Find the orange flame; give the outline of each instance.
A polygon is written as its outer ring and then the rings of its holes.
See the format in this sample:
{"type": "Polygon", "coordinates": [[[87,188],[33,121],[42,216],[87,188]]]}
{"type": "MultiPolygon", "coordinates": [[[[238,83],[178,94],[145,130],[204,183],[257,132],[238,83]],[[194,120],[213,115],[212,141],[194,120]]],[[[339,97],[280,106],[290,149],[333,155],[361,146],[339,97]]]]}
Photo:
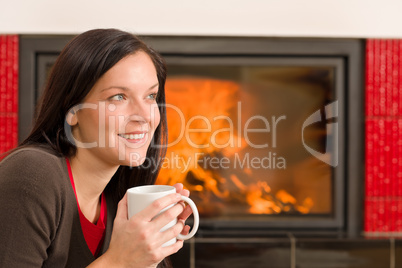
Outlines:
{"type": "MultiPolygon", "coordinates": [[[[224,119],[231,118],[234,122],[233,113],[237,106],[236,98],[240,87],[236,82],[220,80],[190,78],[186,78],[169,78],[166,83],[167,111],[169,134],[169,143],[167,155],[157,183],[162,184],[172,184],[180,182],[195,195],[201,199],[203,204],[198,204],[201,213],[217,209],[212,207],[217,205],[210,202],[211,197],[219,199],[223,203],[235,202],[245,204],[249,213],[256,214],[276,214],[293,210],[302,213],[308,213],[313,205],[312,199],[306,198],[302,204],[298,204],[296,199],[283,189],[273,194],[267,182],[251,180],[247,183],[234,174],[229,174],[226,178],[218,173],[222,170],[216,169],[202,168],[199,163],[203,156],[219,154],[226,157],[230,157],[241,151],[245,147],[243,137],[238,137],[236,131],[230,131],[233,126],[230,121],[224,119]],[[232,193],[236,191],[236,196],[232,193]]],[[[250,168],[246,168],[241,171],[251,178],[253,172],[250,168]]]]}

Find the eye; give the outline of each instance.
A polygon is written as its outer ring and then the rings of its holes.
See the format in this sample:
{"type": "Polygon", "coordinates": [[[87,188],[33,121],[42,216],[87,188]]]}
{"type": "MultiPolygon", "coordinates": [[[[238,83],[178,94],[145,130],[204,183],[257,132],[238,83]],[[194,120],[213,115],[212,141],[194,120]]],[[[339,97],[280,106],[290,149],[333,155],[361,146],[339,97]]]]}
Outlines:
{"type": "Polygon", "coordinates": [[[116,101],[123,101],[125,98],[126,97],[122,94],[117,94],[109,98],[109,100],[116,101]]]}
{"type": "Polygon", "coordinates": [[[157,93],[153,93],[149,95],[148,94],[148,98],[152,100],[156,100],[157,96],[157,93]]]}

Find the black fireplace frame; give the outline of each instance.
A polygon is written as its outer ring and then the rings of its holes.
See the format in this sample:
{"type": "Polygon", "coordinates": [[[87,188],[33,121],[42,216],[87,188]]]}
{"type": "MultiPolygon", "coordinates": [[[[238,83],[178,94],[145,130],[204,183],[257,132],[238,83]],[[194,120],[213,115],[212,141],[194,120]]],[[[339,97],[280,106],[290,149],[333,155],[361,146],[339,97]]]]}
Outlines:
{"type": "MultiPolygon", "coordinates": [[[[335,205],[340,209],[342,215],[338,215],[335,220],[330,221],[309,219],[293,221],[288,219],[284,229],[284,222],[279,218],[269,218],[269,224],[265,221],[255,221],[251,223],[247,221],[215,221],[203,220],[199,234],[208,235],[218,230],[230,233],[239,229],[247,229],[251,232],[255,232],[271,230],[289,230],[338,233],[345,234],[350,237],[358,236],[362,233],[363,219],[364,157],[364,92],[363,88],[364,70],[364,41],[359,39],[333,39],[299,38],[226,37],[162,36],[144,36],[143,39],[168,59],[167,60],[185,56],[202,58],[219,56],[226,57],[242,56],[255,57],[261,56],[307,58],[305,57],[328,58],[339,58],[345,63],[344,95],[346,116],[345,121],[345,127],[344,152],[339,154],[344,168],[341,172],[342,180],[337,180],[335,187],[339,188],[344,196],[338,197],[335,205]]],[[[31,126],[37,100],[43,88],[47,63],[53,62],[62,49],[73,36],[53,36],[21,35],[20,40],[20,45],[19,140],[23,140],[27,135],[31,126]]]]}

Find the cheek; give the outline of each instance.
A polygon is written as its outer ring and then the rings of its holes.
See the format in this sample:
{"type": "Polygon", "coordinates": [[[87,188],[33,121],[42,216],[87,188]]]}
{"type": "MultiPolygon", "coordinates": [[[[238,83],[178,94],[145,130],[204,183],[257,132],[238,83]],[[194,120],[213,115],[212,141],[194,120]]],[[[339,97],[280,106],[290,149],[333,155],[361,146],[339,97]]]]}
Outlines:
{"type": "Polygon", "coordinates": [[[154,131],[157,128],[160,123],[161,116],[160,115],[159,108],[155,114],[153,119],[150,120],[152,120],[154,131]]]}
{"type": "Polygon", "coordinates": [[[104,122],[100,121],[99,118],[98,110],[92,110],[88,109],[87,111],[82,111],[78,116],[78,126],[80,129],[88,134],[95,132],[98,132],[100,126],[104,125],[104,122]]]}

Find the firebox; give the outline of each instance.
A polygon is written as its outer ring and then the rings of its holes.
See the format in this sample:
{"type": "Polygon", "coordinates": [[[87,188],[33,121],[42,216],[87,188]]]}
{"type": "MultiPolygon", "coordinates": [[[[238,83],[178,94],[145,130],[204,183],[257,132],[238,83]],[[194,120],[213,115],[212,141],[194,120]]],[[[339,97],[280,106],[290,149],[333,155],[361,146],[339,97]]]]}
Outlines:
{"type": "MultiPolygon", "coordinates": [[[[166,85],[166,107],[168,119],[169,139],[167,151],[157,183],[162,184],[183,183],[191,192],[191,196],[199,208],[200,216],[200,235],[214,234],[217,230],[230,232],[236,230],[263,232],[270,230],[296,230],[346,232],[350,235],[357,235],[361,230],[361,222],[363,178],[362,174],[363,164],[362,58],[363,46],[361,40],[222,37],[154,37],[143,37],[163,55],[167,62],[168,74],[166,85]]],[[[30,124],[36,100],[44,83],[47,71],[64,45],[72,37],[38,37],[26,36],[21,38],[21,95],[25,95],[21,102],[20,140],[24,137],[30,124]]]]}
{"type": "Polygon", "coordinates": [[[217,60],[213,57],[185,57],[169,58],[169,76],[166,85],[169,137],[167,155],[158,182],[164,184],[183,183],[191,192],[204,219],[211,219],[215,222],[239,220],[254,221],[264,219],[270,223],[279,216],[295,220],[313,217],[330,218],[336,216],[337,211],[341,212],[341,207],[336,208],[334,195],[340,167],[336,166],[338,147],[342,148],[342,138],[335,132],[344,127],[342,110],[338,108],[344,102],[342,91],[335,78],[342,80],[341,63],[338,59],[299,59],[259,57],[234,57],[217,60]],[[319,112],[332,105],[332,109],[325,115],[336,120],[328,125],[325,119],[310,124],[306,121],[315,112],[319,112]],[[313,150],[320,157],[316,157],[307,150],[313,150]]]}

